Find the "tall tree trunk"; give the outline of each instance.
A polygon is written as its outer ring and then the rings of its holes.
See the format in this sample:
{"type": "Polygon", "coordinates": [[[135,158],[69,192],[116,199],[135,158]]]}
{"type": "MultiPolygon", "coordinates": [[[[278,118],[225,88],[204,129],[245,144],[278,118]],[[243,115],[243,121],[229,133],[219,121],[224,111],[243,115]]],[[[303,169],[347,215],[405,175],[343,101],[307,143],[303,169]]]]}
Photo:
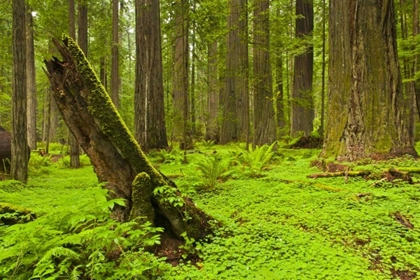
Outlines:
{"type": "MultiPolygon", "coordinates": [[[[311,43],[308,43],[305,52],[296,56],[294,62],[293,90],[292,91],[292,107],[291,130],[291,135],[298,135],[299,132],[303,132],[305,136],[308,135],[312,132],[313,128],[314,110],[312,92],[313,68],[313,48],[311,43]]],[[[307,36],[311,36],[313,29],[313,8],[312,1],[306,0],[297,0],[296,3],[296,16],[297,14],[295,36],[298,38],[303,38],[307,36]]]]}
{"type": "Polygon", "coordinates": [[[189,43],[188,37],[189,23],[188,14],[189,8],[187,0],[180,0],[176,2],[175,13],[175,35],[174,58],[173,83],[174,113],[174,133],[176,138],[181,141],[181,148],[186,149],[191,146],[191,137],[189,120],[190,116],[190,109],[188,88],[189,68],[189,43]]]}
{"type": "MultiPolygon", "coordinates": [[[[190,111],[191,131],[192,137],[196,137],[197,132],[196,128],[196,96],[195,92],[196,88],[196,70],[197,72],[196,63],[196,26],[196,22],[193,17],[191,24],[191,44],[190,42],[191,48],[191,78],[190,85],[191,83],[190,92],[190,104],[191,109],[190,111]]],[[[192,13],[195,14],[196,12],[196,0],[192,0],[192,13]]]]}
{"type": "Polygon", "coordinates": [[[77,34],[78,36],[77,41],[82,51],[84,52],[85,56],[88,56],[88,11],[87,0],[78,0],[78,29],[77,34]]]}
{"type": "Polygon", "coordinates": [[[332,0],[330,4],[330,35],[329,84],[329,112],[323,156],[334,156],[339,159],[352,160],[375,156],[399,156],[405,154],[417,155],[414,148],[412,127],[410,123],[410,100],[405,97],[402,90],[402,84],[397,55],[394,7],[392,0],[379,0],[375,2],[350,0],[332,0]]]}
{"type": "Polygon", "coordinates": [[[284,128],[286,124],[285,119],[284,97],[283,76],[283,61],[282,54],[277,54],[275,66],[276,72],[276,99],[277,119],[276,117],[277,122],[277,126],[279,129],[284,128]]]}
{"type": "MultiPolygon", "coordinates": [[[[88,49],[88,11],[87,2],[84,0],[78,0],[78,29],[77,40],[80,47],[83,52],[87,57],[88,49]]],[[[72,133],[69,133],[70,159],[70,166],[73,168],[80,168],[80,150],[79,145],[75,137],[72,133]]]]}
{"type": "Polygon", "coordinates": [[[28,167],[29,153],[27,139],[27,96],[26,92],[27,88],[27,74],[26,69],[27,65],[26,56],[26,15],[25,0],[17,0],[12,1],[13,11],[13,20],[12,24],[13,34],[12,40],[13,44],[13,73],[12,88],[13,92],[12,97],[12,111],[11,154],[11,178],[26,183],[28,178],[28,167]]]}
{"type": "Polygon", "coordinates": [[[219,87],[218,76],[217,49],[218,45],[217,40],[213,42],[208,44],[208,100],[207,104],[208,114],[208,118],[206,121],[207,124],[206,129],[206,139],[211,140],[217,142],[219,141],[219,127],[217,118],[219,109],[219,87]]]}
{"type": "Polygon", "coordinates": [[[247,30],[248,26],[247,15],[247,0],[230,0],[229,5],[228,26],[227,49],[225,83],[225,95],[223,105],[223,116],[220,139],[221,143],[227,143],[233,141],[246,140],[249,136],[249,105],[248,72],[248,47],[247,30]]]}
{"type": "Polygon", "coordinates": [[[54,41],[63,58],[63,63],[57,59],[45,61],[47,74],[54,90],[54,97],[68,126],[90,159],[99,180],[103,182],[107,182],[106,187],[111,190],[112,196],[125,199],[125,206],[114,209],[113,217],[120,221],[125,221],[138,218],[142,221],[149,221],[154,225],[164,227],[167,234],[180,238],[185,231],[190,238],[202,238],[212,231],[208,222],[210,217],[196,207],[190,199],[182,197],[174,184],[152,166],[122,120],[111,100],[95,74],[86,58],[73,40],[68,36],[62,43],[54,41]]]}
{"type": "Polygon", "coordinates": [[[75,4],[75,0],[68,0],[68,6],[69,24],[69,34],[75,41],[76,39],[76,17],[75,4]]]}
{"type": "Polygon", "coordinates": [[[160,12],[159,1],[151,0],[136,0],[136,71],[135,94],[135,131],[136,139],[144,150],[166,148],[168,145],[167,140],[165,120],[164,95],[163,82],[160,21],[160,12]]]}
{"type": "Polygon", "coordinates": [[[119,4],[120,0],[113,0],[112,3],[112,43],[111,75],[111,97],[117,109],[120,107],[119,96],[120,79],[119,74],[119,4]]]}
{"type": "Polygon", "coordinates": [[[325,127],[325,86],[326,54],[326,20],[327,22],[326,15],[326,0],[323,0],[322,3],[322,58],[321,79],[321,111],[320,124],[319,133],[322,138],[324,137],[325,127]]]}
{"type": "Polygon", "coordinates": [[[254,56],[254,133],[253,146],[271,143],[275,140],[276,136],[272,87],[272,77],[269,50],[269,0],[255,0],[254,15],[254,49],[253,47],[254,56]]]}
{"type": "MultiPolygon", "coordinates": [[[[418,5],[419,5],[418,1],[413,1],[413,24],[412,33],[414,38],[420,34],[419,15],[419,9],[418,5]]],[[[420,79],[415,79],[414,82],[414,89],[416,101],[418,115],[420,116],[420,79]]],[[[420,64],[419,58],[419,55],[418,54],[414,56],[413,68],[413,72],[414,76],[419,70],[420,64]]]]}
{"type": "Polygon", "coordinates": [[[37,106],[36,88],[35,65],[34,41],[33,18],[31,8],[30,10],[29,6],[26,13],[26,31],[27,49],[26,47],[27,56],[26,54],[27,60],[27,97],[27,130],[28,144],[31,150],[36,150],[37,146],[36,114],[37,106]]]}
{"type": "MultiPolygon", "coordinates": [[[[70,165],[72,168],[76,168],[80,167],[80,160],[79,155],[80,153],[79,148],[79,144],[78,144],[76,139],[73,135],[69,129],[67,129],[67,133],[69,141],[70,151],[70,165]]],[[[76,28],[75,1],[73,0],[69,0],[68,4],[69,14],[69,34],[75,41],[76,39],[76,28]]],[[[85,19],[81,18],[81,17],[85,16],[85,14],[84,13],[80,13],[80,7],[79,8],[79,19],[78,17],[79,27],[78,32],[84,32],[80,30],[80,24],[84,23],[85,19]]],[[[87,11],[86,13],[86,17],[87,15],[87,11]]],[[[87,33],[86,31],[86,35],[87,37],[87,33]]],[[[80,5],[80,1],[79,4],[80,5]]]]}

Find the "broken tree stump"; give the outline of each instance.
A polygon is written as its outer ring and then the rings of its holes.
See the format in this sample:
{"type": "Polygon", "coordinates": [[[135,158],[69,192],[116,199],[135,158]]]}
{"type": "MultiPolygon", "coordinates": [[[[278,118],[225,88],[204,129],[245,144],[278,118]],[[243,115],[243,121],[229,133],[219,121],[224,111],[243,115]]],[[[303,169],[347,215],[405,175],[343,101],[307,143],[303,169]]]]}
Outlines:
{"type": "Polygon", "coordinates": [[[100,182],[107,182],[106,186],[114,198],[123,198],[125,202],[125,207],[117,207],[113,212],[113,218],[123,222],[138,217],[155,225],[164,227],[166,234],[180,238],[184,231],[191,238],[202,238],[212,231],[209,222],[211,217],[196,207],[191,200],[182,196],[175,184],[153,167],[130,132],[118,113],[105,89],[100,82],[85,56],[73,39],[65,36],[62,41],[53,39],[54,44],[61,55],[62,61],[55,57],[50,60],[45,60],[46,72],[51,84],[54,98],[66,124],[90,159],[100,182]],[[155,192],[158,187],[160,192],[155,192]]]}

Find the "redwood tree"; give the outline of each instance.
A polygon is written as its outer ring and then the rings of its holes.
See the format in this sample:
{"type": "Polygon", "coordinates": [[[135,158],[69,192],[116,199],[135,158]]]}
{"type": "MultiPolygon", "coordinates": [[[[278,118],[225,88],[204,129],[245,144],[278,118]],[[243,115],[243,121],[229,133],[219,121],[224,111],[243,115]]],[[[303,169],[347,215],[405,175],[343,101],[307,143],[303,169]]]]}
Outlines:
{"type": "Polygon", "coordinates": [[[112,3],[112,46],[111,53],[112,51],[111,60],[111,97],[113,102],[117,109],[120,107],[119,96],[120,79],[119,74],[119,6],[120,0],[113,0],[112,3]]]}
{"type": "Polygon", "coordinates": [[[312,1],[308,0],[296,0],[296,13],[297,17],[296,22],[295,36],[302,39],[304,46],[304,52],[294,57],[294,72],[293,77],[292,100],[291,135],[295,135],[299,132],[303,132],[305,135],[309,135],[313,129],[314,110],[312,92],[313,68],[313,50],[312,43],[308,42],[307,37],[311,35],[314,25],[313,20],[314,14],[312,1]]]}
{"type": "Polygon", "coordinates": [[[168,147],[165,123],[164,96],[162,73],[162,62],[161,41],[159,1],[151,0],[136,0],[135,11],[136,9],[136,71],[135,94],[135,133],[136,139],[144,150],[155,148],[163,148],[168,147]]]}
{"type": "Polygon", "coordinates": [[[412,127],[410,123],[410,108],[409,99],[403,94],[401,76],[397,58],[396,35],[394,5],[392,0],[361,1],[353,0],[331,0],[330,5],[330,11],[329,26],[330,30],[329,89],[329,108],[325,142],[323,155],[336,157],[345,160],[356,160],[362,158],[376,156],[399,156],[405,154],[417,155],[414,148],[412,127]]]}
{"type": "Polygon", "coordinates": [[[228,28],[229,32],[227,38],[227,50],[225,80],[225,88],[223,101],[223,116],[220,139],[221,143],[227,143],[231,141],[248,140],[249,132],[249,113],[248,80],[248,47],[247,30],[248,26],[247,19],[247,0],[229,0],[228,28]]]}
{"type": "Polygon", "coordinates": [[[253,50],[254,56],[253,66],[254,64],[254,83],[254,138],[253,144],[256,145],[271,143],[275,140],[276,135],[272,88],[272,76],[270,63],[269,46],[269,0],[255,0],[254,15],[254,45],[253,50]]]}
{"type": "Polygon", "coordinates": [[[26,36],[25,32],[26,28],[26,22],[25,17],[26,15],[25,0],[14,0],[13,3],[13,20],[12,25],[13,31],[13,35],[12,39],[13,43],[13,73],[12,88],[13,92],[12,97],[12,129],[11,152],[11,174],[12,178],[26,183],[28,176],[28,159],[29,154],[27,140],[27,103],[26,84],[27,80],[26,63],[26,36]]]}
{"type": "Polygon", "coordinates": [[[174,113],[173,117],[174,125],[174,134],[176,139],[181,140],[181,148],[187,148],[191,145],[191,141],[189,128],[190,106],[188,90],[189,66],[189,42],[188,38],[189,22],[189,8],[187,0],[178,0],[174,6],[175,27],[174,55],[173,53],[173,89],[174,113]]]}

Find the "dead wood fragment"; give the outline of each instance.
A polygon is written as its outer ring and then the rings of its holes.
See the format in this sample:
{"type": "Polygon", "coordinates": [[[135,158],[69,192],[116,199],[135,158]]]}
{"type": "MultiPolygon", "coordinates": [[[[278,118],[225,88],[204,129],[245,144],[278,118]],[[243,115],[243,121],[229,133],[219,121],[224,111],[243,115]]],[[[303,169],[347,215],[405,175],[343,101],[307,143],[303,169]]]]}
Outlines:
{"type": "Polygon", "coordinates": [[[396,222],[397,221],[403,225],[404,226],[410,229],[414,229],[414,225],[405,217],[399,212],[396,212],[391,215],[395,218],[396,222]]]}
{"type": "Polygon", "coordinates": [[[17,224],[21,223],[25,223],[35,219],[36,218],[36,214],[31,210],[27,208],[7,203],[0,203],[0,224],[9,225],[17,224]]]}
{"type": "MultiPolygon", "coordinates": [[[[381,178],[378,182],[386,181],[391,182],[398,179],[404,181],[408,182],[409,184],[413,184],[413,181],[409,173],[420,173],[420,169],[406,168],[401,168],[397,169],[392,166],[390,169],[384,170],[380,176],[381,178]]],[[[348,170],[343,171],[331,172],[325,172],[307,175],[309,176],[306,177],[315,179],[317,178],[340,177],[345,177],[346,179],[349,177],[358,177],[356,176],[367,177],[373,174],[368,170],[354,171],[348,170]]]]}
{"type": "Polygon", "coordinates": [[[312,174],[311,174],[306,177],[315,179],[318,178],[339,177],[353,177],[362,176],[362,177],[370,175],[372,173],[369,171],[340,171],[336,172],[327,172],[312,174]]]}

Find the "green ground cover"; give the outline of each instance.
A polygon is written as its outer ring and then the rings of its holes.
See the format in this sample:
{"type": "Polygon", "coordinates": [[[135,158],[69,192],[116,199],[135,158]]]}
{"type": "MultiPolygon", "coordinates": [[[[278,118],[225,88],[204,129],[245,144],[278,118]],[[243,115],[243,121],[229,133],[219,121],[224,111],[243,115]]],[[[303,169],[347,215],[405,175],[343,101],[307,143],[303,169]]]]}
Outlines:
{"type": "Polygon", "coordinates": [[[214,236],[198,243],[188,239],[183,247],[185,259],[177,260],[178,265],[173,266],[143,250],[144,246],[157,242],[155,231],[147,225],[139,229],[132,223],[117,225],[108,219],[109,209],[116,201],[107,202],[103,191],[99,185],[87,158],[82,159],[84,166],[76,170],[69,169],[66,157],[54,162],[35,155],[31,159],[30,180],[26,186],[14,181],[0,181],[0,203],[8,203],[33,209],[38,218],[33,222],[10,226],[0,226],[0,279],[105,279],[236,279],[415,279],[420,276],[420,201],[419,178],[413,175],[413,185],[399,179],[389,182],[381,178],[380,174],[391,167],[419,167],[418,161],[409,157],[380,162],[370,161],[348,165],[354,170],[368,170],[373,173],[368,177],[337,177],[310,179],[307,175],[322,172],[316,167],[311,167],[311,163],[318,158],[319,150],[291,150],[265,146],[247,152],[242,145],[218,146],[203,142],[186,155],[188,163],[183,163],[184,156],[181,151],[161,151],[150,154],[151,161],[166,175],[172,178],[184,193],[192,197],[197,205],[213,216],[221,225],[216,228],[214,236]],[[118,257],[113,256],[118,250],[118,257]]]}

